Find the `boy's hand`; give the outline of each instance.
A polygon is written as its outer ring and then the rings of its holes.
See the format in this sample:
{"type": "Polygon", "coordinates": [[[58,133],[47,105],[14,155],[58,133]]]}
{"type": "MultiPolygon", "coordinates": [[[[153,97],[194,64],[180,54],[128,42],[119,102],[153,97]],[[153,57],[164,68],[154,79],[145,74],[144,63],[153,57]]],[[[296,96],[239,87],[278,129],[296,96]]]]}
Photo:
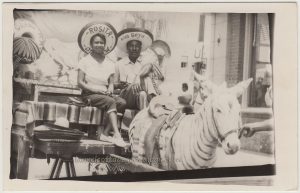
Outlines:
{"type": "Polygon", "coordinates": [[[114,90],[113,86],[109,86],[107,92],[108,95],[111,95],[114,91],[114,90]]]}

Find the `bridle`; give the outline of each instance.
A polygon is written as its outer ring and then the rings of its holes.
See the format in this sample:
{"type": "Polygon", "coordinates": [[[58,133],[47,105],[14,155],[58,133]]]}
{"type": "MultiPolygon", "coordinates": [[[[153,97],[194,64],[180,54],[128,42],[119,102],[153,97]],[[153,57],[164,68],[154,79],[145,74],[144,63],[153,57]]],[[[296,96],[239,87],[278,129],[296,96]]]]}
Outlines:
{"type": "MultiPolygon", "coordinates": [[[[217,134],[217,139],[219,143],[219,144],[223,144],[222,143],[227,136],[233,133],[236,133],[240,134],[237,132],[240,132],[242,125],[241,116],[239,116],[239,120],[238,127],[239,128],[231,130],[227,132],[223,135],[221,133],[218,129],[215,118],[214,113],[214,111],[212,107],[211,109],[212,113],[212,117],[215,131],[217,134]]],[[[238,136],[240,136],[239,134],[238,136]]]]}

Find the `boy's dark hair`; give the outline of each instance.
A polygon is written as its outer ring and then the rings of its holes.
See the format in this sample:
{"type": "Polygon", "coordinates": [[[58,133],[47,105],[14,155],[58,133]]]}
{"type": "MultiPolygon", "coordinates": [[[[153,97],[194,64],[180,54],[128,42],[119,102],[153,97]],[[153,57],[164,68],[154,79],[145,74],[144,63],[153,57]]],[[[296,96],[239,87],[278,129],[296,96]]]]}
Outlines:
{"type": "Polygon", "coordinates": [[[188,89],[188,84],[187,83],[183,83],[182,85],[182,89],[183,91],[187,91],[188,89]]]}
{"type": "Polygon", "coordinates": [[[106,43],[106,39],[104,35],[99,33],[97,33],[93,35],[90,39],[90,44],[92,47],[92,43],[96,37],[99,37],[104,40],[105,45],[106,43]]]}

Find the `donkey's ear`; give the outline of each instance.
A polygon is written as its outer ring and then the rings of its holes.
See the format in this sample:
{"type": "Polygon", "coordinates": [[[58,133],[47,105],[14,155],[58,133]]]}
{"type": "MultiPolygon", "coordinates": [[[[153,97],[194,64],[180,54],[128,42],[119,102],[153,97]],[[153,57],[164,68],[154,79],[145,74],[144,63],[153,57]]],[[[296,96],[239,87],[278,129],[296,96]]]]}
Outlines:
{"type": "Polygon", "coordinates": [[[254,78],[250,78],[250,79],[243,81],[234,86],[229,89],[231,93],[235,94],[238,97],[242,95],[244,91],[248,88],[253,79],[254,78]]]}

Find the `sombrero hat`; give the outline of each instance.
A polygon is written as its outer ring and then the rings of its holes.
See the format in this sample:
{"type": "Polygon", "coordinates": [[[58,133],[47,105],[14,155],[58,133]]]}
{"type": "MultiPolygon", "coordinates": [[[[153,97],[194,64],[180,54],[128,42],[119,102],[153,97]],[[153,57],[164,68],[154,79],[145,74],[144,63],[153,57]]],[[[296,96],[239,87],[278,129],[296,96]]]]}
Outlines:
{"type": "Polygon", "coordinates": [[[105,48],[104,49],[104,53],[105,55],[111,52],[115,47],[117,43],[117,33],[113,26],[108,23],[104,22],[92,22],[83,27],[78,36],[78,43],[81,50],[86,53],[90,53],[92,49],[91,50],[90,40],[93,35],[97,34],[101,34],[105,36],[106,40],[105,48]]]}
{"type": "Polygon", "coordinates": [[[127,43],[132,40],[136,40],[141,42],[142,44],[141,52],[142,51],[143,51],[150,47],[153,41],[153,36],[148,30],[137,28],[128,28],[123,30],[118,33],[118,48],[124,52],[127,52],[127,43]]]}
{"type": "Polygon", "coordinates": [[[20,18],[19,18],[15,20],[14,25],[14,39],[16,38],[20,38],[20,37],[24,38],[23,41],[26,38],[31,38],[36,45],[39,50],[42,50],[43,46],[45,40],[43,35],[37,26],[32,22],[26,19],[20,18]]]}
{"type": "Polygon", "coordinates": [[[154,49],[154,52],[158,55],[169,57],[171,56],[171,50],[169,46],[165,41],[160,40],[156,40],[152,43],[151,48],[153,51],[154,49]]]}

